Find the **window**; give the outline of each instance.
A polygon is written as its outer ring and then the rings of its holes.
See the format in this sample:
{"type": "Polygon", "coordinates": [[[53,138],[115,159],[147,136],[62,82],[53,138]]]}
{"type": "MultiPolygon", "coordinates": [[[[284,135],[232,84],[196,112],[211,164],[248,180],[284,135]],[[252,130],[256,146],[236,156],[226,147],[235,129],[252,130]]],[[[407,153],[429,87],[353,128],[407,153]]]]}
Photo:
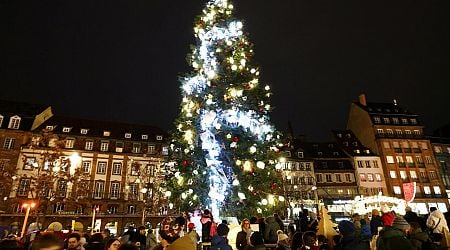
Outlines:
{"type": "Polygon", "coordinates": [[[304,158],[304,152],[297,152],[297,157],[300,158],[304,158]]]}
{"type": "Polygon", "coordinates": [[[0,116],[0,127],[1,127],[3,120],[4,117],[1,115],[0,116]]]}
{"type": "Polygon", "coordinates": [[[90,173],[91,167],[91,161],[83,161],[82,164],[82,168],[84,173],[90,173]]]}
{"type": "Polygon", "coordinates": [[[370,161],[365,161],[365,164],[366,168],[371,168],[370,161]]]}
{"type": "Polygon", "coordinates": [[[357,161],[358,168],[363,168],[363,162],[361,161],[357,161]]]}
{"type": "Polygon", "coordinates": [[[131,133],[125,133],[125,138],[131,138],[131,133]]]}
{"type": "Polygon", "coordinates": [[[133,205],[128,205],[128,209],[127,210],[128,214],[132,214],[136,213],[136,207],[133,205]]]}
{"type": "Polygon", "coordinates": [[[72,130],[71,129],[70,127],[63,127],[63,128],[62,132],[67,133],[68,133],[72,130]]]}
{"type": "Polygon", "coordinates": [[[366,182],[366,178],[365,174],[360,174],[360,181],[362,182],[366,182]]]}
{"type": "Polygon", "coordinates": [[[116,147],[115,151],[120,153],[123,152],[124,144],[122,141],[117,141],[116,143],[116,147]]]}
{"type": "Polygon", "coordinates": [[[427,176],[425,172],[421,171],[420,173],[420,177],[423,178],[427,178],[427,176]]]}
{"type": "Polygon", "coordinates": [[[321,183],[323,181],[322,178],[322,174],[316,174],[316,179],[318,183],[321,183]]]}
{"type": "Polygon", "coordinates": [[[374,160],[376,161],[373,161],[373,164],[374,168],[379,168],[379,166],[378,161],[374,160]]]}
{"type": "Polygon", "coordinates": [[[439,186],[433,186],[434,193],[437,194],[441,194],[441,190],[439,186]]]}
{"type": "Polygon", "coordinates": [[[425,160],[427,164],[432,164],[433,162],[432,158],[430,157],[432,156],[425,156],[425,160]]]}
{"type": "Polygon", "coordinates": [[[383,118],[383,120],[385,124],[389,124],[390,123],[390,119],[388,118],[383,118]]]}
{"type": "Polygon", "coordinates": [[[30,187],[31,181],[31,179],[27,178],[21,178],[19,182],[19,186],[17,192],[17,196],[27,196],[30,187]]]}
{"type": "Polygon", "coordinates": [[[65,180],[59,180],[58,182],[57,191],[56,195],[59,197],[64,197],[66,196],[67,186],[67,181],[65,180]]]}
{"type": "Polygon", "coordinates": [[[395,117],[393,118],[392,119],[394,124],[399,124],[399,119],[395,117]]]}
{"type": "Polygon", "coordinates": [[[378,134],[382,136],[384,136],[384,130],[382,129],[377,129],[377,134],[378,134]]]}
{"type": "Polygon", "coordinates": [[[402,192],[400,186],[393,186],[394,194],[401,194],[402,192]]]}
{"type": "Polygon", "coordinates": [[[327,174],[325,175],[326,179],[326,182],[332,182],[332,178],[331,174],[327,174]]]}
{"type": "Polygon", "coordinates": [[[411,135],[412,134],[410,130],[405,130],[405,134],[407,135],[411,135]]]}
{"type": "Polygon", "coordinates": [[[120,190],[120,183],[116,182],[111,182],[110,195],[111,198],[119,198],[120,190]]]}
{"type": "Polygon", "coordinates": [[[402,130],[398,129],[396,129],[396,132],[397,136],[402,136],[403,132],[402,134],[402,130]]]}
{"type": "Polygon", "coordinates": [[[418,148],[418,143],[416,142],[411,142],[412,146],[412,148],[418,148]]]}
{"type": "Polygon", "coordinates": [[[424,193],[425,194],[431,194],[431,190],[429,186],[425,186],[423,187],[424,193]]]}
{"type": "Polygon", "coordinates": [[[377,123],[381,123],[381,121],[380,117],[374,117],[374,122],[377,123]]]}
{"type": "Polygon", "coordinates": [[[291,152],[289,151],[285,151],[284,153],[286,157],[291,157],[291,152]]]}
{"type": "Polygon", "coordinates": [[[426,142],[422,142],[421,144],[421,148],[424,150],[427,150],[428,148],[428,146],[426,142]]]}
{"type": "Polygon", "coordinates": [[[168,155],[168,147],[162,147],[162,155],[168,155]]]}
{"type": "Polygon", "coordinates": [[[377,182],[381,182],[382,181],[381,174],[375,174],[375,178],[377,182]]]}
{"type": "Polygon", "coordinates": [[[373,182],[374,181],[373,174],[367,174],[367,179],[369,182],[373,182]]]}
{"type": "Polygon", "coordinates": [[[163,140],[163,136],[161,135],[157,135],[156,138],[156,140],[160,141],[163,140]]]}
{"type": "Polygon", "coordinates": [[[141,136],[142,140],[147,140],[148,139],[148,135],[145,135],[145,134],[141,136]]]}
{"type": "Polygon", "coordinates": [[[404,163],[403,157],[398,155],[397,157],[396,155],[396,159],[398,163],[404,163]]]}
{"type": "Polygon", "coordinates": [[[386,156],[387,163],[393,164],[394,162],[394,157],[392,156],[386,156]]]}
{"type": "Polygon", "coordinates": [[[129,185],[129,192],[132,197],[132,198],[136,199],[138,194],[138,187],[136,183],[133,183],[129,185]]]}
{"type": "Polygon", "coordinates": [[[402,123],[403,124],[408,124],[408,120],[404,118],[401,119],[402,123]]]}
{"type": "Polygon", "coordinates": [[[414,163],[412,156],[405,156],[406,160],[406,162],[411,164],[414,163]]]}
{"type": "Polygon", "coordinates": [[[389,149],[390,147],[390,146],[389,142],[383,142],[383,144],[384,148],[389,149]]]}
{"type": "Polygon", "coordinates": [[[108,151],[109,142],[107,141],[102,141],[100,147],[100,151],[108,151]]]}
{"type": "Polygon", "coordinates": [[[156,151],[154,150],[156,149],[155,145],[148,145],[147,153],[150,154],[155,154],[156,151]]]}
{"type": "Polygon", "coordinates": [[[60,212],[64,211],[64,203],[58,202],[54,204],[53,207],[53,213],[60,213],[60,212]]]}
{"type": "Polygon", "coordinates": [[[434,146],[434,149],[435,153],[441,153],[442,152],[442,148],[439,146],[434,146]]]}
{"type": "Polygon", "coordinates": [[[417,176],[416,171],[412,170],[411,169],[410,174],[411,178],[413,179],[417,179],[417,176]]]}
{"type": "Polygon", "coordinates": [[[90,140],[87,140],[85,143],[85,150],[93,150],[94,141],[90,140]]]}
{"type": "Polygon", "coordinates": [[[411,119],[410,120],[411,124],[417,124],[417,119],[413,118],[411,119]]]}
{"type": "Polygon", "coordinates": [[[400,148],[400,146],[399,142],[395,141],[394,143],[393,141],[393,147],[396,148],[400,148]]]}
{"type": "Polygon", "coordinates": [[[140,153],[141,149],[141,144],[139,143],[133,143],[132,153],[140,153]]]}
{"type": "Polygon", "coordinates": [[[405,148],[409,148],[409,145],[407,141],[402,141],[401,144],[402,142],[402,147],[405,148]]]}
{"type": "Polygon", "coordinates": [[[430,178],[432,179],[436,179],[437,178],[436,173],[435,171],[429,171],[430,178]]]}
{"type": "Polygon", "coordinates": [[[421,156],[420,155],[416,155],[415,158],[416,158],[416,162],[421,164],[422,162],[423,164],[423,160],[421,156]]]}
{"type": "Polygon", "coordinates": [[[8,159],[0,159],[0,171],[5,171],[9,161],[8,159]]]}
{"type": "Polygon", "coordinates": [[[4,142],[3,148],[6,149],[13,149],[15,144],[16,139],[14,138],[6,138],[4,142]]]}
{"type": "Polygon", "coordinates": [[[396,171],[392,170],[390,172],[390,177],[394,179],[397,178],[396,175],[396,171]]]}
{"type": "Polygon", "coordinates": [[[47,125],[46,128],[48,131],[53,131],[54,127],[54,126],[47,125]]]}
{"type": "Polygon", "coordinates": [[[118,209],[118,205],[109,205],[108,208],[107,212],[110,214],[115,214],[117,213],[119,208],[118,209]]]}
{"type": "Polygon", "coordinates": [[[347,182],[352,182],[352,179],[350,174],[345,174],[346,183],[347,182]]]}
{"type": "Polygon", "coordinates": [[[413,131],[414,135],[421,135],[421,134],[420,130],[415,130],[413,131]]]}
{"type": "Polygon", "coordinates": [[[112,174],[115,175],[121,175],[121,173],[122,163],[118,162],[114,162],[113,165],[112,170],[112,174]]]}
{"type": "Polygon", "coordinates": [[[24,165],[23,169],[26,170],[31,170],[36,166],[37,166],[36,158],[34,157],[26,157],[24,164],[24,165]]]}
{"type": "Polygon", "coordinates": [[[392,129],[387,129],[386,131],[389,136],[393,136],[394,133],[392,129]]]}
{"type": "Polygon", "coordinates": [[[10,129],[19,129],[20,125],[21,118],[18,116],[14,116],[10,118],[10,121],[8,127],[10,129]]]}
{"type": "Polygon", "coordinates": [[[400,171],[400,175],[401,179],[406,179],[407,177],[406,171],[400,171]]]}
{"type": "Polygon", "coordinates": [[[335,174],[336,182],[342,182],[341,175],[342,174],[335,174]]]}
{"type": "Polygon", "coordinates": [[[75,139],[73,138],[67,138],[65,141],[65,148],[73,148],[74,146],[75,139]]]}
{"type": "Polygon", "coordinates": [[[110,132],[108,131],[103,131],[103,136],[107,137],[110,136],[110,132]]]}
{"type": "Polygon", "coordinates": [[[104,188],[104,182],[102,181],[96,181],[94,187],[94,198],[97,199],[103,198],[104,188]]]}
{"type": "Polygon", "coordinates": [[[97,167],[97,174],[105,174],[106,172],[107,162],[98,162],[97,167]]]}
{"type": "Polygon", "coordinates": [[[87,134],[88,133],[88,129],[81,129],[80,132],[82,134],[87,134]]]}

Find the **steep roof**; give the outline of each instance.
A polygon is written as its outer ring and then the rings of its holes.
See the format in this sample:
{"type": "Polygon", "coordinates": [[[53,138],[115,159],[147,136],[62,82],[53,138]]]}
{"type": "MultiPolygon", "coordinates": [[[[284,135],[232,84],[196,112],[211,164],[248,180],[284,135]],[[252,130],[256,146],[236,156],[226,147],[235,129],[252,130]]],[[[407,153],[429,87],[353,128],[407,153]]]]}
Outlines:
{"type": "Polygon", "coordinates": [[[359,140],[354,134],[351,130],[333,130],[332,132],[334,136],[334,137],[341,148],[348,154],[352,156],[376,156],[374,152],[373,152],[368,148],[362,145],[362,144],[359,140]]]}

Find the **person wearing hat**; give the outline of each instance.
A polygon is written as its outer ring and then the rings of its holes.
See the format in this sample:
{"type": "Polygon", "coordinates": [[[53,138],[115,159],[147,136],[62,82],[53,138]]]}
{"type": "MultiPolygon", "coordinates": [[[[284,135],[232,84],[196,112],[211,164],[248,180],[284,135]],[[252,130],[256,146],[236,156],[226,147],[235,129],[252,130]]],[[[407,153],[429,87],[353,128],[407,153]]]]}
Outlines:
{"type": "Polygon", "coordinates": [[[378,229],[379,227],[383,227],[383,222],[381,216],[380,217],[379,212],[377,209],[373,209],[372,212],[372,217],[370,221],[370,228],[372,236],[377,235],[378,235],[378,229]]]}
{"type": "Polygon", "coordinates": [[[189,223],[188,224],[188,231],[187,235],[190,236],[194,243],[197,244],[197,243],[200,239],[200,237],[196,231],[195,228],[195,224],[191,222],[189,223]]]}
{"type": "MultiPolygon", "coordinates": [[[[391,226],[385,224],[385,227],[379,232],[379,236],[376,243],[377,250],[396,250],[403,249],[407,250],[409,249],[413,249],[411,242],[406,238],[407,232],[410,228],[410,226],[406,220],[400,216],[396,216],[392,222],[391,226]]],[[[383,221],[384,222],[388,217],[391,218],[389,214],[383,221]]],[[[382,217],[383,219],[384,213],[382,217]]]]}
{"type": "Polygon", "coordinates": [[[289,250],[291,249],[288,240],[289,242],[289,238],[282,230],[278,230],[277,232],[278,238],[277,243],[276,250],[289,250]]]}
{"type": "Polygon", "coordinates": [[[171,244],[176,240],[179,238],[179,234],[181,230],[181,226],[177,224],[173,218],[165,218],[161,223],[161,227],[159,231],[159,240],[161,243],[161,245],[164,249],[171,244]]]}
{"type": "Polygon", "coordinates": [[[342,220],[344,221],[339,222],[338,227],[340,235],[342,236],[335,248],[337,250],[369,250],[370,248],[369,242],[365,242],[358,239],[355,234],[356,230],[355,226],[352,222],[347,220],[342,220]]]}
{"type": "Polygon", "coordinates": [[[219,250],[217,249],[224,250],[232,250],[232,248],[228,243],[227,234],[228,236],[229,231],[229,227],[225,224],[219,224],[217,227],[217,234],[213,236],[211,241],[212,245],[211,250],[219,250]]]}

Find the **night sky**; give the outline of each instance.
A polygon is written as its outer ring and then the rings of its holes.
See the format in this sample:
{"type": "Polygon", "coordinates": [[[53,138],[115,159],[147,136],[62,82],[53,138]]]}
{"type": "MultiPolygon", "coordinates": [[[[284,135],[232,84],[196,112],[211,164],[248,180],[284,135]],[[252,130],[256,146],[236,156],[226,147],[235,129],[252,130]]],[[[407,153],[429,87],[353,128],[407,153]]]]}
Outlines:
{"type": "MultiPolygon", "coordinates": [[[[330,129],[345,129],[350,103],[357,100],[359,93],[365,92],[369,102],[391,102],[394,98],[401,105],[421,115],[429,131],[450,122],[450,1],[372,1],[350,0],[346,1],[262,0],[234,0],[235,15],[244,22],[244,27],[255,47],[255,60],[261,67],[261,82],[271,84],[274,94],[272,119],[279,130],[286,130],[288,121],[292,122],[295,134],[306,134],[311,140],[328,140],[331,136],[330,129]]],[[[189,71],[185,58],[193,42],[193,20],[201,11],[207,0],[174,0],[76,1],[0,1],[0,99],[51,104],[57,114],[117,121],[153,124],[169,130],[177,114],[180,101],[178,76],[189,71]]]]}

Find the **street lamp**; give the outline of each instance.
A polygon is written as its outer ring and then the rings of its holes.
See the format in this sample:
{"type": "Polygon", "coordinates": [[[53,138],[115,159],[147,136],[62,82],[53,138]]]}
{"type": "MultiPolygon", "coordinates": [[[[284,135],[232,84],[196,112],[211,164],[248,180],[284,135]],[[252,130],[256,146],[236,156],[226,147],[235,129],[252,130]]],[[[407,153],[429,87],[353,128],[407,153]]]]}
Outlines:
{"type": "Polygon", "coordinates": [[[33,202],[29,203],[24,203],[22,206],[22,208],[26,208],[26,212],[21,233],[21,239],[24,236],[27,223],[28,217],[29,217],[30,209],[35,207],[36,204],[33,202]]]}

